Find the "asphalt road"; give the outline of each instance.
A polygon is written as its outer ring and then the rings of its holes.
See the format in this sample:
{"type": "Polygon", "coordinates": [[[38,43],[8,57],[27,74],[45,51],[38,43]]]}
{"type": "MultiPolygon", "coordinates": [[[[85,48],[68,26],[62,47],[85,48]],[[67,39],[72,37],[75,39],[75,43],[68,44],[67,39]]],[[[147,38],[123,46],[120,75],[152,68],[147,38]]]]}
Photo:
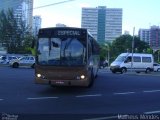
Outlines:
{"type": "Polygon", "coordinates": [[[38,85],[34,83],[34,69],[26,68],[21,68],[15,69],[8,67],[0,66],[0,113],[2,114],[0,119],[7,120],[3,118],[14,118],[19,120],[23,119],[42,119],[40,120],[52,119],[56,120],[65,119],[69,118],[75,120],[94,120],[117,119],[123,119],[131,117],[133,119],[140,118],[139,114],[140,115],[146,115],[141,117],[148,117],[148,115],[154,114],[155,119],[160,119],[160,73],[144,74],[145,73],[138,74],[134,73],[118,74],[113,74],[105,70],[100,70],[97,78],[92,88],[74,87],[59,87],[61,88],[46,86],[48,85],[38,85]],[[122,115],[131,115],[127,116],[120,117],[122,115]]]}

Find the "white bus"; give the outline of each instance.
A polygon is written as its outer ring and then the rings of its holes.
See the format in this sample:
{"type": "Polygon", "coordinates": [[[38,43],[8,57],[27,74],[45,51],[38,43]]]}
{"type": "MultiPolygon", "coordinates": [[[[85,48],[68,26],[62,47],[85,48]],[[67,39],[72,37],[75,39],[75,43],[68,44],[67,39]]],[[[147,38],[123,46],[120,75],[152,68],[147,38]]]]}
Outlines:
{"type": "Polygon", "coordinates": [[[112,73],[120,72],[123,73],[128,71],[126,70],[132,70],[138,73],[140,72],[144,72],[148,73],[152,71],[153,71],[153,67],[154,59],[152,54],[135,53],[131,54],[133,53],[131,53],[123,53],[119,55],[115,60],[115,61],[112,62],[110,66],[110,71],[111,69],[112,73]]]}

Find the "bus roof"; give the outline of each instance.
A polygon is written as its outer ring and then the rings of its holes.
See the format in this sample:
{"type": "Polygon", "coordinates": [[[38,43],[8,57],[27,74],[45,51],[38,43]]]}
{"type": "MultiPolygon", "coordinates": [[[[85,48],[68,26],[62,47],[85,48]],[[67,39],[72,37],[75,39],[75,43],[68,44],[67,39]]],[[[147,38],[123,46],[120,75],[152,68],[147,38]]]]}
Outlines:
{"type": "Polygon", "coordinates": [[[88,30],[85,28],[73,27],[48,27],[46,28],[40,28],[40,30],[47,30],[60,29],[75,29],[88,30]]]}
{"type": "Polygon", "coordinates": [[[85,36],[87,32],[88,33],[87,29],[83,28],[71,27],[51,27],[49,28],[43,28],[39,29],[38,37],[45,37],[60,36],[77,36],[82,37],[83,36],[84,38],[84,34],[85,36]]]}

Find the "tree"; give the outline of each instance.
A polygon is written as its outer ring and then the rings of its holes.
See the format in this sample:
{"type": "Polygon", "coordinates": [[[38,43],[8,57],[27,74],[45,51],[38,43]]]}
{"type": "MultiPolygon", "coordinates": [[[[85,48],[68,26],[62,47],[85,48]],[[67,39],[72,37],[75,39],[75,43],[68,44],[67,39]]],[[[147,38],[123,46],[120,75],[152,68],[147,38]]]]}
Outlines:
{"type": "Polygon", "coordinates": [[[0,13],[0,43],[5,44],[8,50],[8,53],[23,53],[27,52],[28,54],[28,50],[26,50],[26,46],[27,47],[32,44],[30,42],[33,38],[33,36],[31,34],[30,29],[25,23],[20,16],[15,17],[13,13],[13,10],[9,9],[9,10],[4,12],[3,9],[0,13]],[[27,40],[28,42],[25,41],[27,40]]]}
{"type": "Polygon", "coordinates": [[[100,45],[100,62],[101,64],[105,62],[104,61],[108,60],[107,61],[107,67],[110,63],[110,53],[111,43],[106,42],[104,43],[99,43],[100,45]]]}
{"type": "Polygon", "coordinates": [[[106,59],[107,55],[107,46],[106,48],[105,44],[100,44],[100,60],[103,61],[106,59]]]}
{"type": "MultiPolygon", "coordinates": [[[[133,36],[129,35],[123,35],[119,37],[114,41],[113,41],[110,51],[110,53],[112,57],[111,59],[113,60],[121,53],[128,52],[132,52],[132,44],[133,36]]],[[[134,39],[134,52],[141,53],[145,52],[144,51],[146,52],[148,48],[149,49],[150,48],[148,44],[146,42],[142,41],[141,41],[139,37],[135,36],[134,39]]]]}
{"type": "Polygon", "coordinates": [[[153,51],[154,61],[160,63],[160,48],[159,50],[153,51]]]}

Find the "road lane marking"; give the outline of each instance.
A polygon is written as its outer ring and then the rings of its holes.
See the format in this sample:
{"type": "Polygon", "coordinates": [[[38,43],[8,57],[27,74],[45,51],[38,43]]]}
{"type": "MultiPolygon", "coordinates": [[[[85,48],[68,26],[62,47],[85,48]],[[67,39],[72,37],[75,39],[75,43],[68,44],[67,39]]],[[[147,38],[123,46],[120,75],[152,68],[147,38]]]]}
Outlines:
{"type": "Polygon", "coordinates": [[[134,94],[136,92],[125,92],[123,93],[114,93],[114,95],[125,95],[130,94],[134,94]]]}
{"type": "Polygon", "coordinates": [[[142,91],[146,93],[156,92],[160,92],[160,90],[151,90],[149,91],[142,91]]]}
{"type": "Polygon", "coordinates": [[[145,114],[151,114],[160,113],[160,111],[152,111],[148,112],[143,113],[145,114]]]}
{"type": "Polygon", "coordinates": [[[75,97],[91,97],[102,96],[101,94],[94,94],[92,95],[79,95],[75,97]]]}
{"type": "Polygon", "coordinates": [[[38,97],[36,98],[27,98],[28,100],[32,100],[45,99],[56,99],[60,97],[38,97]]]}

